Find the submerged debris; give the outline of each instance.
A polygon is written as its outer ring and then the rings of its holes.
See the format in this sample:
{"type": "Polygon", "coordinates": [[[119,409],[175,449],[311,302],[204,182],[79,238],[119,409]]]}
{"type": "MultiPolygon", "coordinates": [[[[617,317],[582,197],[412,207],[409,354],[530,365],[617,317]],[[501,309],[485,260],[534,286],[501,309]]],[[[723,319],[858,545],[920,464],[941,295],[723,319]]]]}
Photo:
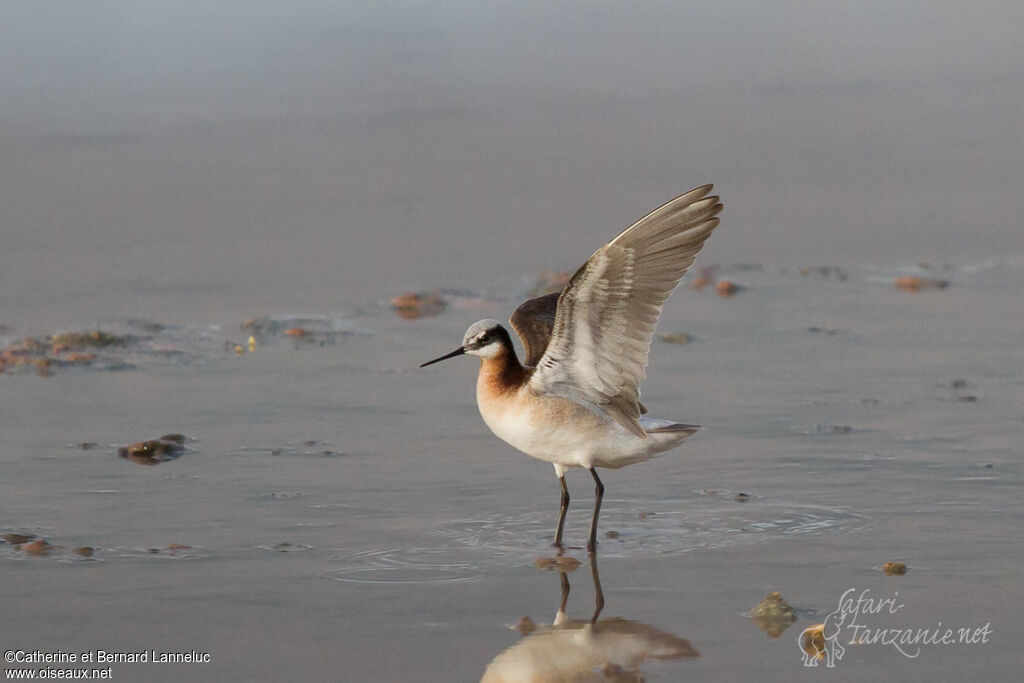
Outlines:
{"type": "Polygon", "coordinates": [[[715,291],[719,296],[728,298],[733,296],[738,292],[742,290],[743,288],[731,281],[727,280],[719,280],[715,286],[715,291]]]}
{"type": "Polygon", "coordinates": [[[170,328],[160,324],[133,319],[123,319],[110,323],[111,328],[57,333],[23,338],[8,343],[0,348],[0,372],[34,371],[43,376],[50,376],[63,369],[87,367],[96,370],[120,370],[133,368],[140,364],[169,363],[182,363],[198,356],[201,346],[212,339],[208,332],[184,328],[170,328]]]}
{"type": "Polygon", "coordinates": [[[14,552],[5,552],[4,556],[16,558],[32,557],[41,558],[54,558],[64,561],[77,562],[90,561],[97,550],[93,547],[81,546],[69,548],[62,545],[55,545],[38,535],[15,532],[9,532],[2,535],[3,541],[0,545],[10,545],[14,552]]]}
{"type": "Polygon", "coordinates": [[[527,295],[531,298],[562,291],[568,283],[571,278],[572,274],[566,271],[556,271],[542,270],[527,288],[527,295]]]}
{"type": "Polygon", "coordinates": [[[677,332],[659,332],[657,335],[657,339],[662,342],[666,343],[682,345],[688,344],[693,341],[693,337],[685,333],[677,332]]]}
{"type": "Polygon", "coordinates": [[[121,336],[99,330],[87,332],[76,332],[53,335],[50,338],[53,353],[61,353],[67,351],[80,351],[84,349],[93,349],[114,346],[124,346],[133,342],[133,338],[129,336],[121,336]]]}
{"type": "Polygon", "coordinates": [[[123,348],[137,343],[141,338],[128,335],[117,335],[107,332],[98,330],[87,332],[63,333],[41,337],[25,337],[0,349],[0,373],[19,366],[35,370],[40,374],[46,376],[51,375],[53,369],[72,366],[89,365],[98,359],[98,355],[93,351],[114,348],[123,348]]]}
{"type": "Polygon", "coordinates": [[[447,306],[447,302],[439,292],[408,292],[395,297],[390,302],[393,310],[401,317],[407,319],[415,319],[437,315],[444,311],[447,306]]]}
{"type": "Polygon", "coordinates": [[[794,608],[787,603],[777,591],[773,591],[764,600],[751,610],[749,614],[757,625],[767,634],[771,637],[778,637],[791,625],[797,620],[794,608]]]}
{"type": "Polygon", "coordinates": [[[3,534],[3,538],[8,544],[15,545],[20,545],[31,541],[37,538],[37,536],[33,534],[24,534],[12,532],[3,534]]]}
{"type": "Polygon", "coordinates": [[[536,623],[528,616],[523,616],[514,624],[510,628],[517,631],[522,635],[525,636],[536,631],[537,627],[536,623]]]}
{"type": "Polygon", "coordinates": [[[153,546],[135,550],[132,552],[175,559],[193,559],[200,556],[195,547],[186,544],[170,543],[162,548],[153,546]]]}
{"type": "Polygon", "coordinates": [[[883,572],[888,576],[899,575],[901,576],[907,573],[908,569],[905,563],[899,562],[887,561],[882,566],[883,572]]]}
{"type": "Polygon", "coordinates": [[[943,289],[949,286],[949,281],[936,278],[913,276],[902,276],[894,279],[894,285],[898,290],[915,292],[930,289],[943,289]]]}
{"type": "Polygon", "coordinates": [[[131,460],[139,464],[154,466],[178,458],[185,449],[184,443],[186,439],[183,434],[165,434],[158,439],[138,442],[118,449],[118,455],[122,458],[131,460]]]}
{"type": "Polygon", "coordinates": [[[349,455],[341,451],[324,447],[331,446],[330,442],[311,439],[306,439],[297,446],[288,445],[282,446],[243,446],[237,449],[240,452],[248,452],[269,454],[271,456],[305,456],[328,457],[337,457],[349,455]]]}
{"type": "Polygon", "coordinates": [[[251,352],[256,350],[258,343],[264,343],[276,339],[286,339],[295,343],[312,344],[323,346],[336,343],[339,339],[352,335],[354,331],[341,328],[346,322],[327,316],[289,316],[263,316],[250,319],[240,324],[241,329],[250,334],[245,344],[225,339],[225,350],[229,351],[233,350],[241,355],[247,350],[251,352]]]}
{"type": "Polygon", "coordinates": [[[712,282],[711,278],[707,275],[699,274],[690,280],[690,284],[693,289],[699,291],[703,289],[712,282]]]}
{"type": "Polygon", "coordinates": [[[574,558],[569,556],[560,556],[558,557],[542,557],[535,560],[534,565],[541,570],[553,570],[562,573],[568,573],[574,571],[579,568],[580,562],[574,558]]]}
{"type": "Polygon", "coordinates": [[[799,270],[802,277],[818,277],[842,282],[847,280],[847,274],[841,268],[834,266],[815,266],[811,267],[804,267],[799,270]]]}
{"type": "Polygon", "coordinates": [[[275,552],[286,553],[291,553],[312,550],[314,546],[288,542],[281,542],[273,545],[260,545],[259,548],[275,552]]]}
{"type": "Polygon", "coordinates": [[[37,538],[36,539],[23,543],[18,546],[19,550],[31,556],[40,557],[47,556],[50,554],[51,546],[45,539],[37,538]]]}
{"type": "Polygon", "coordinates": [[[717,265],[713,265],[703,267],[696,271],[693,276],[689,281],[691,287],[696,290],[699,291],[716,281],[720,267],[717,265]]]}

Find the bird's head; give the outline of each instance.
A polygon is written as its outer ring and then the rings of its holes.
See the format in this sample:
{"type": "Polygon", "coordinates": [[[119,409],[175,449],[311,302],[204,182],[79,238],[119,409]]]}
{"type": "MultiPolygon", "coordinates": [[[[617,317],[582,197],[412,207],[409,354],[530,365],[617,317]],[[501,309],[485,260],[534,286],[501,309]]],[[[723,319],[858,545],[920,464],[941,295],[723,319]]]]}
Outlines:
{"type": "Polygon", "coordinates": [[[460,347],[447,354],[422,364],[421,368],[456,356],[466,354],[475,356],[485,359],[493,358],[499,355],[506,347],[511,345],[510,337],[505,329],[498,321],[491,319],[484,319],[474,323],[467,329],[460,347]]]}

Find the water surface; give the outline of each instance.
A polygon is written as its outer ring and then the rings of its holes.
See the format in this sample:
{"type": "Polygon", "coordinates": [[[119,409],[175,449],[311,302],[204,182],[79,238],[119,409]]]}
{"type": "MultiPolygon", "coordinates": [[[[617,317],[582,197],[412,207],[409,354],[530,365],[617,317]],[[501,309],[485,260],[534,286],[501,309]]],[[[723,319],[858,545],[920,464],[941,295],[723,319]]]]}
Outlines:
{"type": "MultiPolygon", "coordinates": [[[[978,9],[849,5],[809,16],[798,3],[763,9],[717,3],[438,6],[433,3],[179,6],[109,2],[0,9],[0,341],[99,328],[142,339],[87,366],[0,374],[0,527],[42,536],[53,546],[45,558],[0,545],[4,649],[210,652],[209,664],[113,664],[115,680],[478,680],[499,654],[540,652],[547,641],[508,629],[521,618],[582,630],[594,613],[595,584],[582,549],[563,616],[561,578],[533,564],[547,555],[559,497],[551,468],[515,452],[488,433],[473,405],[474,362],[463,358],[421,371],[415,366],[454,347],[471,321],[508,316],[540,270],[570,270],[631,221],[683,190],[713,180],[726,203],[723,223],[698,261],[746,288],[729,300],[684,286],[667,305],[658,330],[690,334],[690,344],[655,343],[643,396],[653,415],[706,425],[677,452],[608,475],[600,557],[603,635],[622,628],[684,640],[701,656],[633,662],[655,680],[787,680],[804,675],[796,635],[828,614],[849,587],[898,596],[905,606],[889,626],[992,626],[991,644],[928,647],[915,660],[880,645],[849,646],[834,674],[849,680],[1008,680],[1019,677],[1020,585],[1021,467],[1024,259],[1020,225],[1022,59],[1019,8],[998,3],[978,9]],[[117,456],[117,447],[170,432],[191,438],[181,457],[148,468],[117,456]],[[405,290],[461,291],[442,315],[410,321],[393,315],[386,301],[405,290]],[[774,590],[797,608],[797,623],[773,639],[744,614],[774,590]],[[943,290],[898,292],[892,278],[909,274],[949,281],[943,290]],[[283,323],[249,349],[245,322],[256,315],[283,323]],[[890,559],[907,563],[907,575],[887,577],[879,568],[890,559]],[[282,334],[290,324],[315,331],[309,339],[282,334]]],[[[569,543],[583,544],[592,494],[589,476],[570,472],[569,543]]]]}

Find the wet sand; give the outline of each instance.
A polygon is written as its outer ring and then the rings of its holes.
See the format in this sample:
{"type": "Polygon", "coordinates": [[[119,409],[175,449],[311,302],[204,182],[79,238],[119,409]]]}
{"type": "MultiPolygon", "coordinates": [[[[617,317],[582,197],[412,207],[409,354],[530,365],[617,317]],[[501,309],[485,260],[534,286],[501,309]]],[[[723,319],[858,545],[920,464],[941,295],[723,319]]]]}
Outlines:
{"type": "Polygon", "coordinates": [[[714,180],[726,203],[723,224],[697,262],[742,287],[730,298],[684,285],[666,307],[658,331],[686,335],[688,343],[655,342],[642,397],[653,415],[706,425],[706,430],[655,461],[607,474],[598,559],[605,606],[591,629],[595,591],[584,542],[592,492],[588,476],[570,471],[569,552],[577,561],[562,627],[606,648],[575,652],[599,678],[641,668],[654,680],[789,680],[806,675],[797,635],[827,617],[850,587],[900,599],[898,614],[863,619],[874,628],[992,627],[988,644],[928,646],[913,660],[884,644],[848,644],[832,675],[842,680],[1014,680],[1020,674],[1022,485],[1024,245],[1020,234],[1019,56],[1014,7],[968,17],[836,11],[812,22],[794,4],[769,17],[706,4],[685,10],[605,8],[581,15],[539,6],[443,13],[412,8],[398,18],[378,9],[260,10],[223,35],[216,17],[121,13],[114,22],[70,6],[67,26],[52,29],[42,12],[2,10],[0,144],[9,162],[0,166],[0,343],[98,329],[141,339],[87,364],[11,367],[0,376],[0,532],[42,536],[50,548],[40,556],[0,543],[3,650],[209,652],[209,663],[112,664],[114,680],[479,680],[491,665],[539,666],[562,598],[560,575],[533,566],[551,552],[559,489],[550,467],[516,452],[489,434],[474,408],[472,359],[420,370],[415,366],[452,348],[474,319],[507,318],[539,271],[572,269],[628,223],[682,190],[714,180]],[[700,657],[639,661],[615,634],[684,638],[700,657]],[[185,450],[150,466],[118,455],[118,448],[171,433],[186,435],[185,450]],[[797,620],[776,639],[746,614],[774,590],[795,608],[797,620]],[[387,303],[408,290],[441,291],[449,303],[440,315],[405,321],[387,303]],[[905,276],[942,279],[945,289],[899,290],[893,281],[905,276]],[[525,615],[541,628],[526,637],[511,628],[525,615]],[[274,330],[241,326],[255,316],[271,316],[274,330]],[[906,562],[906,575],[885,576],[886,561],[906,562]]]}

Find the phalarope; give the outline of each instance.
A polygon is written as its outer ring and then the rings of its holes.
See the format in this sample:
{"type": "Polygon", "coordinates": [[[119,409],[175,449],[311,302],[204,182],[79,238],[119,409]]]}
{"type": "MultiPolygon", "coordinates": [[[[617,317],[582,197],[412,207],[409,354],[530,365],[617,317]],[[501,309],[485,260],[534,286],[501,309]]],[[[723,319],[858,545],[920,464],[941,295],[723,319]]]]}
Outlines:
{"type": "Polygon", "coordinates": [[[595,468],[615,469],[649,459],[652,455],[671,449],[699,430],[700,426],[644,417],[646,409],[639,401],[639,381],[644,378],[653,332],[665,300],[680,281],[715,227],[723,207],[709,184],[685,193],[645,216],[594,253],[576,272],[561,292],[530,299],[517,308],[510,321],[525,347],[525,365],[519,362],[508,331],[496,320],[484,319],[470,325],[459,348],[420,366],[424,367],[465,353],[481,359],[475,395],[482,418],[495,435],[529,456],[553,463],[561,488],[561,503],[554,543],[561,548],[565,518],[570,500],[564,473],[571,467],[586,467],[595,482],[595,500],[586,549],[595,551],[598,520],[604,488],[595,468]]]}

